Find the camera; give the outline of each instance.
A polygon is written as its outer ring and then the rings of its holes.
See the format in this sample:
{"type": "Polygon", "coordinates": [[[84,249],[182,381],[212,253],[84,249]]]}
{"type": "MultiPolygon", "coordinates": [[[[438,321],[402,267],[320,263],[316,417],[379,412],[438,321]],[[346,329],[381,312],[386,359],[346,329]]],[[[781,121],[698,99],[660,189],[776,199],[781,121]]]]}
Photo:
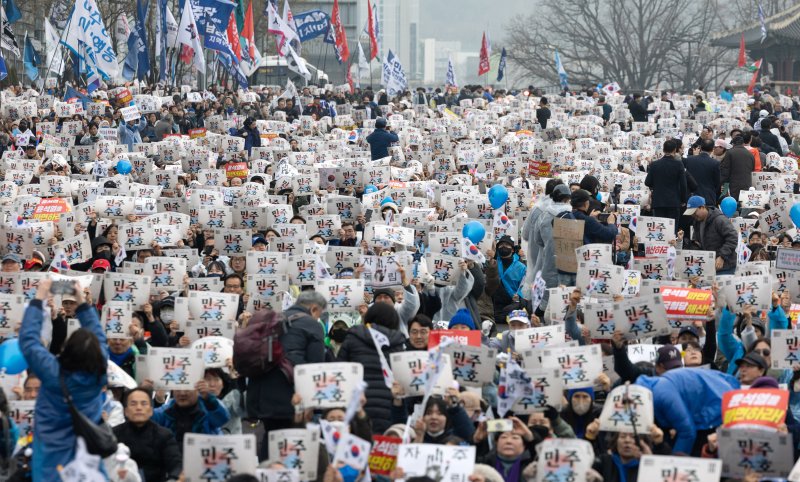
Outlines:
{"type": "Polygon", "coordinates": [[[73,282],[68,280],[57,280],[53,281],[50,287],[50,293],[54,295],[66,295],[75,296],[76,292],[73,282]]]}

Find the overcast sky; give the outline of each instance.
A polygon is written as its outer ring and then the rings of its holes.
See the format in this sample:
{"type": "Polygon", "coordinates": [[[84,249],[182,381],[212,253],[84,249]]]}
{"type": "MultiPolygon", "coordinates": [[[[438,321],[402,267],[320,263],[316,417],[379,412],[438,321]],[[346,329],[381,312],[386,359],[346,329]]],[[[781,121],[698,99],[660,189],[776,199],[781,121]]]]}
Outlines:
{"type": "Polygon", "coordinates": [[[433,38],[446,41],[461,41],[463,51],[476,51],[480,50],[481,34],[483,30],[488,30],[493,47],[502,47],[501,40],[505,37],[504,26],[515,16],[526,15],[530,12],[532,0],[420,0],[420,38],[433,38]]]}

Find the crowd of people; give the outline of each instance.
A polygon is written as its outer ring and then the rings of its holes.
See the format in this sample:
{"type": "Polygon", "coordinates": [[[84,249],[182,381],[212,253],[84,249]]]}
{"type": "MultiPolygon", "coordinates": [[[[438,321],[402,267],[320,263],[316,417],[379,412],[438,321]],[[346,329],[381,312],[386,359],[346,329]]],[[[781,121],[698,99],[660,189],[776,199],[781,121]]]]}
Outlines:
{"type": "Polygon", "coordinates": [[[389,436],[400,453],[415,444],[469,448],[469,481],[600,480],[607,482],[646,482],[644,457],[675,456],[674,465],[723,460],[692,480],[786,480],[800,453],[800,358],[784,355],[800,310],[795,202],[800,189],[800,113],[797,101],[765,85],[754,92],[609,94],[589,88],[547,96],[533,88],[509,92],[480,86],[410,91],[389,97],[386,92],[309,86],[298,90],[290,83],[241,91],[129,86],[83,91],[3,90],[0,200],[5,218],[0,283],[3,343],[0,347],[3,475],[10,480],[51,481],[86,474],[113,481],[272,480],[270,471],[287,471],[297,480],[344,482],[371,480],[464,480],[428,456],[412,467],[396,452],[388,470],[336,446],[345,439],[376,448],[389,436]],[[786,400],[771,425],[750,412],[761,432],[735,426],[728,418],[729,398],[753,390],[786,400]],[[208,468],[213,442],[196,452],[199,436],[254,442],[220,473],[208,468]],[[753,464],[730,439],[754,441],[775,436],[787,450],[768,445],[753,464]],[[110,426],[114,451],[103,450],[101,436],[77,437],[80,413],[96,431],[110,426]],[[625,428],[609,429],[604,412],[613,408],[634,413],[625,428]],[[289,433],[317,446],[312,461],[289,449],[289,433]],[[634,411],[619,392],[649,393],[634,411]],[[556,394],[545,395],[538,378],[545,368],[556,394]],[[705,296],[708,302],[695,312],[686,307],[705,296]],[[554,466],[569,469],[569,478],[558,478],[554,466]]]}

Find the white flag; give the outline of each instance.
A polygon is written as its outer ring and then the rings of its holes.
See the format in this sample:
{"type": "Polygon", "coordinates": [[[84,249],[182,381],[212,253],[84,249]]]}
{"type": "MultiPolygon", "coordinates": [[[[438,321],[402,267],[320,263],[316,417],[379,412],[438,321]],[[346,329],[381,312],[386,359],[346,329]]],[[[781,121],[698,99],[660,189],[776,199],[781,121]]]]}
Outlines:
{"type": "Polygon", "coordinates": [[[502,418],[511,409],[515,402],[523,396],[527,387],[532,383],[531,379],[519,365],[510,356],[508,360],[501,369],[498,386],[498,413],[502,418]]]}
{"type": "Polygon", "coordinates": [[[358,79],[364,79],[369,78],[370,74],[370,69],[369,64],[366,59],[362,46],[359,41],[358,46],[358,79]]]}
{"type": "Polygon", "coordinates": [[[205,73],[206,69],[203,53],[203,49],[197,29],[191,3],[190,1],[185,2],[180,25],[177,35],[177,42],[185,46],[184,48],[193,51],[193,63],[196,69],[200,72],[205,73]]]}
{"type": "Polygon", "coordinates": [[[390,49],[383,64],[383,74],[382,78],[386,87],[387,94],[391,97],[395,96],[407,88],[407,79],[402,65],[399,58],[390,49]]]}
{"type": "MultiPolygon", "coordinates": [[[[51,25],[48,18],[44,18],[45,34],[45,43],[47,51],[46,61],[50,71],[58,75],[62,75],[64,66],[63,55],[63,49],[59,43],[59,34],[51,25]]],[[[120,18],[124,17],[123,14],[120,18]]]]}
{"type": "Polygon", "coordinates": [[[244,56],[240,65],[243,73],[248,77],[254,73],[258,68],[263,60],[261,55],[256,45],[253,45],[254,53],[254,59],[245,59],[244,56]]]}
{"type": "Polygon", "coordinates": [[[75,52],[87,65],[90,69],[98,71],[105,76],[112,78],[119,72],[119,67],[112,43],[104,24],[95,0],[85,0],[80,2],[76,2],[69,21],[71,26],[60,42],[75,52]],[[78,26],[85,26],[79,29],[78,26]]]}
{"type": "Polygon", "coordinates": [[[532,309],[534,312],[538,308],[542,301],[547,288],[546,286],[546,282],[541,275],[541,271],[538,271],[535,276],[535,279],[532,288],[531,301],[532,305],[532,309]]]}
{"type": "Polygon", "coordinates": [[[283,13],[282,19],[285,26],[286,26],[286,30],[284,34],[284,42],[289,43],[296,42],[297,50],[298,54],[300,51],[301,43],[299,35],[296,29],[296,24],[295,24],[288,0],[284,0],[283,13]]]}
{"type": "Polygon", "coordinates": [[[177,36],[178,38],[179,25],[176,21],[169,7],[166,10],[167,41],[167,48],[175,48],[178,44],[177,36]]]}
{"type": "Polygon", "coordinates": [[[745,265],[749,260],[752,254],[752,252],[748,246],[742,241],[741,236],[739,238],[736,251],[737,255],[737,266],[745,265]]]}
{"type": "Polygon", "coordinates": [[[268,32],[276,35],[277,48],[280,56],[287,56],[289,52],[287,48],[292,40],[297,40],[299,43],[299,37],[286,22],[286,20],[278,14],[277,10],[274,4],[270,0],[267,4],[268,32]]]}
{"type": "Polygon", "coordinates": [[[285,47],[288,54],[287,57],[287,65],[289,69],[293,71],[310,81],[312,77],[312,75],[306,66],[305,62],[302,57],[299,56],[291,46],[287,43],[285,47]]]}
{"type": "Polygon", "coordinates": [[[511,226],[511,223],[508,217],[502,208],[500,209],[495,209],[493,212],[493,228],[504,234],[511,226]]]}
{"type": "Polygon", "coordinates": [[[371,335],[379,356],[383,376],[387,388],[391,389],[394,381],[393,374],[383,352],[383,347],[388,347],[390,344],[387,336],[379,331],[369,327],[367,328],[371,335]]]}

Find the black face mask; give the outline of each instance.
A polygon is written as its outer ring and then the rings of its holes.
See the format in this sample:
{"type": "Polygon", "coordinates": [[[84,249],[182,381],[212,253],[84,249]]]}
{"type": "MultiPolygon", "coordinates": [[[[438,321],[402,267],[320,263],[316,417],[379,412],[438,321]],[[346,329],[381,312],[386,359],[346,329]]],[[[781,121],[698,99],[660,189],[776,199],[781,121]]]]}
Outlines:
{"type": "Polygon", "coordinates": [[[507,258],[513,255],[513,249],[508,247],[501,247],[503,248],[498,248],[498,252],[501,258],[507,258]]]}
{"type": "Polygon", "coordinates": [[[95,256],[95,260],[100,259],[106,260],[110,262],[114,257],[112,251],[108,250],[106,251],[98,252],[95,256]]]}
{"type": "Polygon", "coordinates": [[[342,343],[346,337],[347,331],[346,329],[335,329],[331,331],[330,336],[331,340],[332,340],[338,343],[342,343]]]}

